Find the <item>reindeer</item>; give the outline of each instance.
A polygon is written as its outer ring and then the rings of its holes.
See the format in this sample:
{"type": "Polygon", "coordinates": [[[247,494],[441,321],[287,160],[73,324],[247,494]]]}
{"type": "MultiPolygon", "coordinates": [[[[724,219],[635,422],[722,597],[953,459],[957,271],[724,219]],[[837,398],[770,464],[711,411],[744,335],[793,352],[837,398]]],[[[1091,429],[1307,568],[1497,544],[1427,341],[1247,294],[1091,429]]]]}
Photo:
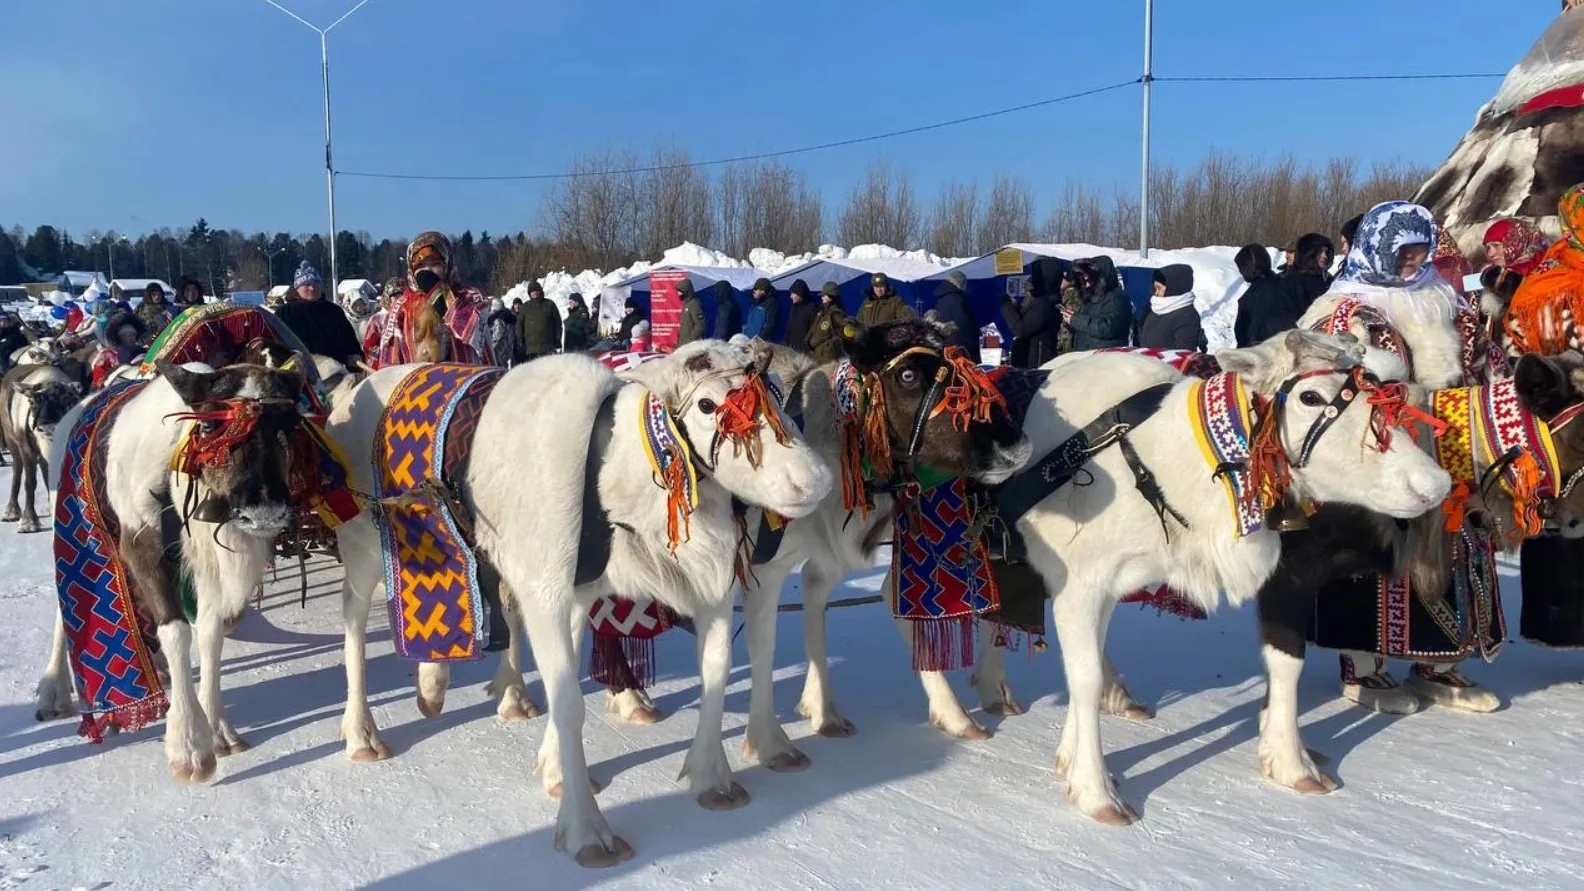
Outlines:
{"type": "Polygon", "coordinates": [[[0,382],[0,432],[13,459],[10,496],[0,522],[18,522],[18,533],[40,532],[42,527],[35,508],[36,488],[41,465],[48,474],[47,457],[50,453],[56,426],[82,396],[81,385],[55,365],[24,365],[7,372],[0,382]],[[25,484],[26,491],[25,510],[18,508],[18,493],[25,484]]]}
{"type": "MultiPolygon", "coordinates": [[[[698,624],[702,684],[700,726],[683,768],[700,806],[722,810],[746,805],[749,796],[734,780],[720,739],[723,702],[730,662],[730,595],[739,539],[733,495],[793,519],[814,512],[833,485],[832,469],[804,441],[765,390],[759,371],[764,359],[719,342],[704,340],[631,372],[626,383],[595,360],[575,355],[552,356],[511,370],[499,381],[480,417],[461,497],[476,523],[476,553],[500,573],[502,599],[509,597],[524,624],[546,686],[551,720],[537,757],[546,790],[561,799],[555,842],[585,867],[608,866],[632,856],[632,847],[611,830],[595,801],[582,744],[583,712],[578,654],[589,607],[598,596],[642,590],[698,624]],[[697,498],[684,541],[672,538],[667,494],[656,489],[637,417],[652,393],[691,447],[698,474],[697,498]],[[604,568],[578,575],[583,506],[591,496],[608,516],[612,537],[604,568]],[[577,468],[591,466],[598,478],[589,481],[577,468]]],[[[349,694],[343,730],[353,760],[372,760],[387,753],[368,707],[364,682],[364,642],[369,605],[382,581],[380,542],[373,518],[360,518],[338,529],[347,571],[343,590],[349,694]]],[[[413,367],[400,366],[375,372],[353,392],[347,417],[330,431],[351,455],[356,487],[372,489],[370,454],[390,394],[413,367]]]]}
{"type": "MultiPolygon", "coordinates": [[[[172,776],[181,781],[203,782],[214,776],[218,758],[243,751],[249,746],[226,718],[221,693],[221,658],[225,624],[240,614],[261,578],[277,537],[293,520],[295,510],[287,472],[302,442],[291,434],[302,424],[299,401],[307,380],[302,370],[278,371],[252,365],[234,365],[215,372],[202,365],[175,366],[160,363],[156,376],[130,397],[112,424],[105,461],[108,506],[121,526],[118,549],[129,576],[136,604],[156,630],[160,653],[169,664],[169,707],[163,741],[172,776]],[[201,461],[192,474],[170,471],[171,458],[189,424],[195,425],[190,442],[201,447],[223,422],[216,417],[241,412],[250,418],[242,432],[226,427],[233,440],[214,444],[215,460],[201,461]],[[173,546],[191,573],[196,601],[196,625],[186,621],[167,549],[173,546]],[[200,667],[199,686],[193,684],[190,656],[195,627],[200,667]],[[165,530],[179,525],[176,542],[167,542],[165,530]],[[165,521],[172,513],[180,515],[176,525],[165,521]],[[198,413],[198,420],[183,419],[183,413],[198,413]]],[[[41,721],[76,714],[64,629],[57,619],[54,648],[39,687],[38,716],[41,721]]],[[[66,436],[56,436],[50,457],[51,488],[58,487],[66,436]]],[[[87,406],[106,396],[102,392],[66,414],[59,426],[72,431],[87,406]]]]}

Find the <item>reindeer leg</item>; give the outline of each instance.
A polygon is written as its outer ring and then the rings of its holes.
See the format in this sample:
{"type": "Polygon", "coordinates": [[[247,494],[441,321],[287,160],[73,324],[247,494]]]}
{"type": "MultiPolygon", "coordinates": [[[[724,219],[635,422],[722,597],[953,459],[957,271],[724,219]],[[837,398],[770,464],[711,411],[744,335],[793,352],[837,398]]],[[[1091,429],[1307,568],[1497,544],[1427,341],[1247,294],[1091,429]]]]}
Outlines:
{"type": "MultiPolygon", "coordinates": [[[[22,479],[22,474],[18,472],[21,467],[13,467],[10,483],[10,496],[2,516],[0,514],[0,522],[17,522],[21,516],[19,504],[19,496],[22,479]]],[[[22,460],[19,456],[16,463],[21,464],[22,460]]]]}
{"type": "Polygon", "coordinates": [[[518,605],[545,685],[552,726],[556,737],[567,742],[559,746],[559,773],[573,781],[561,794],[554,841],[558,850],[571,850],[579,865],[592,868],[612,866],[634,855],[631,846],[613,832],[596,802],[590,780],[582,739],[585,707],[578,681],[579,667],[574,627],[581,628],[587,614],[579,615],[571,597],[540,590],[517,593],[518,605]]]}
{"type": "Polygon", "coordinates": [[[1257,605],[1262,641],[1262,654],[1267,670],[1267,696],[1260,714],[1259,759],[1262,774],[1276,784],[1307,794],[1322,794],[1338,789],[1338,782],[1319,768],[1303,741],[1298,721],[1297,687],[1307,646],[1306,629],[1314,612],[1317,588],[1282,567],[1259,591],[1257,605]]]}
{"type": "Polygon", "coordinates": [[[774,564],[758,568],[760,577],[757,583],[751,583],[744,589],[743,598],[751,672],[751,682],[748,726],[743,746],[743,756],[755,758],[764,766],[778,772],[791,772],[806,769],[810,763],[806,755],[793,746],[775,712],[774,701],[774,662],[779,596],[788,571],[774,564]]]}
{"type": "Polygon", "coordinates": [[[216,748],[212,728],[202,709],[193,683],[190,653],[193,629],[184,621],[179,619],[159,625],[157,631],[161,649],[165,653],[170,669],[169,703],[164,740],[166,754],[173,776],[182,781],[205,782],[214,775],[217,764],[216,748]]]}
{"type": "MultiPolygon", "coordinates": [[[[563,797],[563,773],[559,729],[553,720],[547,725],[535,763],[534,772],[540,774],[547,795],[555,800],[563,797]]],[[[573,608],[569,631],[572,644],[572,660],[574,665],[581,667],[581,646],[588,632],[586,611],[573,608]]],[[[590,776],[587,783],[593,795],[598,795],[605,786],[590,776]]],[[[546,685],[548,697],[548,678],[541,664],[541,678],[546,685]]]]}
{"type": "Polygon", "coordinates": [[[1024,713],[1024,708],[1013,696],[1006,673],[1005,654],[1004,648],[995,644],[996,628],[992,623],[980,621],[977,630],[977,653],[976,664],[970,676],[970,680],[978,695],[981,708],[987,713],[1005,717],[1016,716],[1024,713]]]}
{"type": "MultiPolygon", "coordinates": [[[[968,714],[952,689],[945,673],[937,671],[919,671],[918,676],[927,696],[930,724],[955,739],[977,741],[989,739],[992,734],[968,714]]],[[[913,621],[895,618],[895,624],[905,643],[905,652],[912,653],[915,630],[913,621]]]]}
{"type": "Polygon", "coordinates": [[[36,720],[44,721],[74,717],[79,713],[74,700],[73,681],[69,663],[64,623],[58,608],[55,612],[51,652],[44,672],[37,686],[37,703],[36,720]]]}
{"type": "Polygon", "coordinates": [[[417,706],[422,716],[429,719],[438,718],[443,711],[446,693],[449,686],[451,672],[450,663],[420,662],[417,672],[417,706]]]}
{"type": "Polygon", "coordinates": [[[504,606],[512,602],[509,592],[502,590],[502,600],[510,636],[508,650],[501,658],[495,675],[487,687],[487,695],[499,697],[497,717],[509,723],[529,720],[542,714],[541,709],[530,697],[523,679],[522,654],[524,632],[514,606],[504,606]]]}
{"type": "Polygon", "coordinates": [[[344,632],[344,658],[347,680],[347,698],[340,731],[347,757],[354,762],[371,762],[389,758],[392,752],[382,740],[368,703],[366,680],[366,637],[370,608],[377,590],[383,586],[382,573],[377,563],[378,541],[373,522],[368,517],[359,517],[341,527],[338,537],[346,564],[342,590],[342,605],[344,632]]]}
{"type": "Polygon", "coordinates": [[[1100,700],[1104,678],[1102,669],[1105,608],[1100,598],[1109,596],[1104,581],[1073,578],[1054,599],[1053,611],[1069,688],[1069,705],[1057,757],[1056,772],[1068,778],[1068,800],[1083,813],[1102,823],[1119,826],[1130,825],[1138,816],[1120,796],[1105,766],[1099,724],[1100,700]]]}
{"type": "Polygon", "coordinates": [[[749,794],[735,781],[721,741],[725,689],[728,683],[731,665],[731,632],[732,598],[728,596],[696,617],[697,623],[701,686],[699,716],[696,734],[678,779],[690,778],[690,788],[701,807],[710,810],[734,810],[749,803],[749,794]]]}
{"type": "Polygon", "coordinates": [[[22,468],[24,475],[24,490],[25,502],[22,518],[17,531],[21,533],[32,533],[42,531],[42,526],[35,507],[38,482],[38,463],[35,459],[24,463],[22,468]]]}
{"type": "Polygon", "coordinates": [[[827,650],[826,609],[832,591],[839,577],[827,567],[817,565],[811,560],[806,564],[802,574],[804,598],[805,647],[808,666],[799,712],[808,719],[813,730],[823,737],[850,737],[856,733],[855,725],[840,714],[831,691],[827,650]]]}

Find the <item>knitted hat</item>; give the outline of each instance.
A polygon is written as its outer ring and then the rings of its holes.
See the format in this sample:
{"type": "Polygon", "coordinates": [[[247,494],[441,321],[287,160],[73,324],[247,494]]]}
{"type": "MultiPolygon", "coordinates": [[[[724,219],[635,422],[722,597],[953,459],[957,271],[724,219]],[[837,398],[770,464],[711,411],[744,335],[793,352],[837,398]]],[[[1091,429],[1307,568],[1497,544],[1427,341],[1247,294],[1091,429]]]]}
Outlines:
{"type": "Polygon", "coordinates": [[[767,293],[774,293],[774,289],[769,280],[766,278],[761,277],[754,282],[752,290],[761,290],[767,293]]]}
{"type": "Polygon", "coordinates": [[[323,282],[319,272],[304,259],[300,264],[294,275],[293,284],[293,289],[308,285],[322,286],[323,282]]]}
{"type": "Polygon", "coordinates": [[[801,279],[796,279],[790,287],[790,293],[804,297],[806,299],[810,293],[807,283],[801,279]]]}
{"type": "Polygon", "coordinates": [[[840,296],[840,289],[838,284],[833,281],[828,281],[822,285],[821,291],[821,295],[830,297],[839,300],[840,296]]]}

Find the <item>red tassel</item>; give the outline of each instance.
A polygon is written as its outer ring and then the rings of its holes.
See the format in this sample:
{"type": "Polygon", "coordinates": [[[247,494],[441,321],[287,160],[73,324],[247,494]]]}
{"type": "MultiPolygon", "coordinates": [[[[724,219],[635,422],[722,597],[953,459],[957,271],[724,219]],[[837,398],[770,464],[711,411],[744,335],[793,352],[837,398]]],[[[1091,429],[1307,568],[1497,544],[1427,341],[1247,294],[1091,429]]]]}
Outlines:
{"type": "Polygon", "coordinates": [[[654,681],[656,660],[653,638],[636,638],[594,633],[589,666],[589,675],[591,679],[609,688],[619,691],[647,689],[654,681]]]}
{"type": "Polygon", "coordinates": [[[970,667],[974,664],[975,617],[971,614],[943,619],[913,620],[912,670],[941,672],[970,667]]]}

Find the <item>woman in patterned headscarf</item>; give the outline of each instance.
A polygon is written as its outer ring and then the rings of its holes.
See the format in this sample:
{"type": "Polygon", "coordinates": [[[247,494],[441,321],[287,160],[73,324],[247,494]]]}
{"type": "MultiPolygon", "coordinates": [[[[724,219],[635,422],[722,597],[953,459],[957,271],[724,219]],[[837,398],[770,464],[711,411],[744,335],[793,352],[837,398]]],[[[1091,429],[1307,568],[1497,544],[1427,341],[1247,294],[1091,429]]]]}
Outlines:
{"type": "Polygon", "coordinates": [[[1584,184],[1578,184],[1567,190],[1560,199],[1558,213],[1562,237],[1546,251],[1514,295],[1505,318],[1505,327],[1514,349],[1552,354],[1584,346],[1578,330],[1584,307],[1584,184]]]}
{"type": "MultiPolygon", "coordinates": [[[[1493,361],[1476,312],[1438,273],[1434,260],[1440,240],[1439,228],[1427,209],[1401,200],[1379,204],[1363,216],[1338,279],[1307,311],[1298,326],[1357,335],[1370,349],[1369,365],[1378,372],[1401,365],[1385,377],[1400,377],[1433,389],[1482,383],[1493,361]]],[[[1328,583],[1318,593],[1310,639],[1319,647],[1341,651],[1343,697],[1378,711],[1406,714],[1419,709],[1422,700],[1470,711],[1490,711],[1500,706],[1500,698],[1461,674],[1459,664],[1472,654],[1493,655],[1505,633],[1499,602],[1489,592],[1454,583],[1442,592],[1411,590],[1407,597],[1395,594],[1401,589],[1374,575],[1328,583]],[[1414,664],[1405,684],[1399,684],[1388,669],[1387,659],[1410,659],[1414,664]],[[1383,635],[1386,627],[1402,633],[1383,635]]],[[[1452,575],[1462,578],[1488,561],[1488,552],[1454,561],[1452,575]]]]}
{"type": "Polygon", "coordinates": [[[407,250],[408,283],[385,326],[378,360],[381,366],[418,362],[446,361],[467,364],[492,364],[484,322],[489,301],[477,289],[453,283],[452,246],[442,233],[430,231],[417,236],[407,250]]]}

